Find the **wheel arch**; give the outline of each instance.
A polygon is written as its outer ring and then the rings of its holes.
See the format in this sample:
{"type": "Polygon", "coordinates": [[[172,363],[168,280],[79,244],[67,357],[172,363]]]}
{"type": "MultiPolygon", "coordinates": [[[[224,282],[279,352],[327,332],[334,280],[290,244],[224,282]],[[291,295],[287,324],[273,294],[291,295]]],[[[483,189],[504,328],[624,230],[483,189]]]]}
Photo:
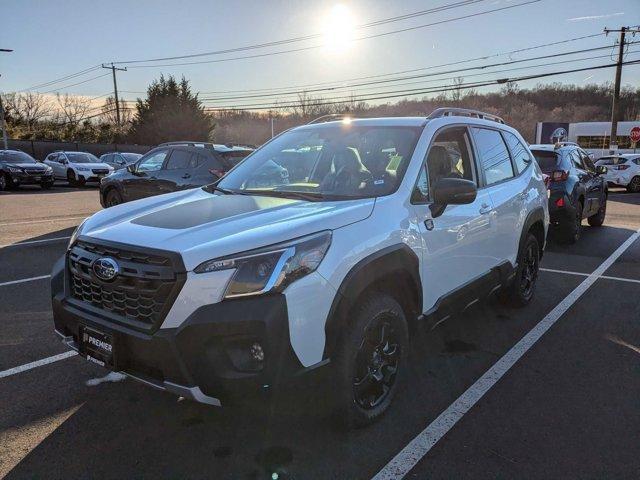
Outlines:
{"type": "Polygon", "coordinates": [[[349,314],[363,295],[374,290],[392,291],[394,297],[402,306],[410,326],[412,321],[422,312],[422,289],[420,275],[420,262],[415,252],[405,244],[396,244],[384,248],[373,254],[366,257],[355,264],[342,281],[329,311],[325,328],[326,340],[323,358],[330,358],[335,351],[344,323],[349,321],[349,314]]]}
{"type": "Polygon", "coordinates": [[[520,236],[518,250],[518,256],[519,256],[527,235],[531,232],[536,238],[539,245],[539,252],[540,258],[542,258],[544,251],[546,240],[544,225],[544,211],[542,207],[538,207],[531,211],[530,211],[525,220],[520,236]]]}

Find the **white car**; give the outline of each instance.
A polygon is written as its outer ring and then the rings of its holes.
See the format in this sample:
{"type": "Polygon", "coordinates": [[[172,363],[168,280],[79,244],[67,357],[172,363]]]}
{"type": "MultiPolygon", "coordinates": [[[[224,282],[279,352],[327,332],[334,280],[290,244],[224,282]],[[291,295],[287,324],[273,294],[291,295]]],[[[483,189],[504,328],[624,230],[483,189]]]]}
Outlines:
{"type": "Polygon", "coordinates": [[[601,157],[596,163],[596,165],[603,165],[607,167],[608,171],[604,178],[611,186],[617,186],[626,187],[629,192],[634,193],[640,192],[640,154],[623,154],[616,156],[609,156],[601,157]]]}
{"type": "Polygon", "coordinates": [[[82,186],[87,182],[99,182],[104,177],[113,172],[114,168],[107,164],[100,161],[95,155],[86,152],[68,151],[57,151],[48,155],[43,162],[52,168],[55,179],[67,180],[71,186],[82,186]]]}
{"type": "Polygon", "coordinates": [[[547,195],[541,172],[520,134],[497,117],[462,109],[439,109],[426,118],[346,119],[306,125],[286,131],[255,151],[214,185],[134,201],[98,212],[82,223],[73,234],[68,250],[52,271],[52,301],[55,329],[65,343],[90,360],[155,387],[208,404],[221,405],[233,392],[274,387],[286,380],[321,368],[331,373],[330,387],[337,410],[349,425],[362,425],[377,419],[389,406],[407,369],[411,326],[422,323],[434,326],[496,291],[518,306],[532,300],[549,222],[547,195]],[[270,185],[254,181],[271,162],[288,165],[289,177],[269,176],[270,185]]]}

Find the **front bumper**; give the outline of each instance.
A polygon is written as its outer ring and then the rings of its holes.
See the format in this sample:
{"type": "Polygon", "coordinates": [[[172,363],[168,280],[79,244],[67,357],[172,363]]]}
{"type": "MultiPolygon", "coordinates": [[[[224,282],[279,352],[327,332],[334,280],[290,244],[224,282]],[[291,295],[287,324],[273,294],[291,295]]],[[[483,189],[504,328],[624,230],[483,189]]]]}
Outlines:
{"type": "Polygon", "coordinates": [[[53,174],[41,175],[33,175],[25,173],[10,173],[13,184],[18,185],[39,185],[43,183],[54,183],[53,174]]]}
{"type": "Polygon", "coordinates": [[[66,301],[67,283],[64,257],[55,264],[51,282],[52,302],[55,330],[71,348],[78,349],[80,326],[86,326],[112,336],[114,351],[114,369],[154,387],[205,403],[214,405],[245,393],[277,385],[305,371],[290,345],[286,296],[279,294],[243,298],[202,306],[191,313],[178,328],[163,328],[150,332],[143,332],[113,322],[66,301]],[[259,343],[264,352],[264,361],[259,369],[254,363],[246,361],[251,345],[259,343]]]}

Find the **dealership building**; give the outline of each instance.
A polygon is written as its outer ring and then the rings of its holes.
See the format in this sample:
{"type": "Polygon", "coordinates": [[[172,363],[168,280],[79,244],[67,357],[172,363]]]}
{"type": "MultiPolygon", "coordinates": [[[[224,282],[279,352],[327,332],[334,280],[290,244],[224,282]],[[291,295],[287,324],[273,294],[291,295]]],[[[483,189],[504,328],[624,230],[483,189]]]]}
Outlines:
{"type": "MultiPolygon", "coordinates": [[[[577,143],[583,148],[598,157],[610,154],[609,143],[611,128],[611,122],[580,122],[574,123],[552,122],[538,122],[536,126],[536,143],[554,143],[558,141],[568,141],[577,143]]],[[[631,128],[640,127],[640,120],[638,121],[623,121],[618,123],[617,132],[618,153],[631,153],[640,152],[640,144],[637,145],[638,149],[636,151],[630,137],[631,128]]]]}

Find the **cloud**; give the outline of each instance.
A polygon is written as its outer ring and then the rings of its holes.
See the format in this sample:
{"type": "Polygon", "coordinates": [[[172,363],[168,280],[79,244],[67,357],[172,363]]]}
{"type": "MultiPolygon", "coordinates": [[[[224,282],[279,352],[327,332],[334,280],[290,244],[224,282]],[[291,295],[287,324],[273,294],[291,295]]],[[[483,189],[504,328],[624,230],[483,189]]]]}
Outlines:
{"type": "Polygon", "coordinates": [[[624,12],[616,12],[616,13],[597,15],[586,16],[569,18],[567,21],[574,22],[582,21],[597,20],[614,17],[620,16],[624,15],[624,12]]]}

